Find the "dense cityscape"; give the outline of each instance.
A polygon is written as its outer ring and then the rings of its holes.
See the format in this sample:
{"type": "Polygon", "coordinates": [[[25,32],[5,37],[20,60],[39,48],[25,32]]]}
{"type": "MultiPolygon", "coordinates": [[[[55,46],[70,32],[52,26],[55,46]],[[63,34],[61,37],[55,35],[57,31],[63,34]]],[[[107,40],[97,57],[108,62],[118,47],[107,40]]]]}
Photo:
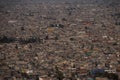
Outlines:
{"type": "Polygon", "coordinates": [[[120,0],[0,0],[0,80],[120,80],[120,0]]]}

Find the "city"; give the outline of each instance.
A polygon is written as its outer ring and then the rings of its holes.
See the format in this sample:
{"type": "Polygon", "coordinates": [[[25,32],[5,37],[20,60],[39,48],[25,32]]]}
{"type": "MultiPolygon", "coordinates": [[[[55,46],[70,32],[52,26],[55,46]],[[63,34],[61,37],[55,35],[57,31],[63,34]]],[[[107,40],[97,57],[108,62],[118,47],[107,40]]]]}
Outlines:
{"type": "Polygon", "coordinates": [[[0,80],[120,80],[120,0],[0,0],[0,80]]]}

